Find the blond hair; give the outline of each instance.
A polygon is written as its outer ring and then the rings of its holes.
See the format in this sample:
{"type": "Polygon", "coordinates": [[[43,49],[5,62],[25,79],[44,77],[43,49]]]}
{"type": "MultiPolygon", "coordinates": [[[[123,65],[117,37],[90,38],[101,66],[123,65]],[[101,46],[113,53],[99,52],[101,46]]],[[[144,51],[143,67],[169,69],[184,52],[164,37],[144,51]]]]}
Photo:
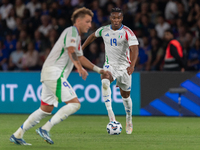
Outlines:
{"type": "Polygon", "coordinates": [[[72,23],[74,24],[77,18],[81,17],[82,18],[86,16],[84,15],[88,15],[92,17],[93,17],[94,14],[93,13],[91,10],[84,7],[80,8],[74,11],[71,18],[72,23]]]}

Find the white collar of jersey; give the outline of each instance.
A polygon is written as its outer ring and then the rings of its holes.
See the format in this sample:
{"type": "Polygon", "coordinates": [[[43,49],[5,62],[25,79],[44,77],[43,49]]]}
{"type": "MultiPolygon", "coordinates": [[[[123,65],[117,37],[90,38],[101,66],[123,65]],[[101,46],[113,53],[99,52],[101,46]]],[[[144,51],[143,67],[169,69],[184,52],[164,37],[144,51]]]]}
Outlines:
{"type": "Polygon", "coordinates": [[[77,32],[79,36],[79,32],[76,26],[73,26],[71,27],[75,27],[77,31],[77,32]]]}
{"type": "MultiPolygon", "coordinates": [[[[120,28],[117,30],[121,30],[122,29],[124,25],[122,24],[120,28]]],[[[112,25],[110,25],[110,29],[114,30],[112,28],[112,25]]]]}

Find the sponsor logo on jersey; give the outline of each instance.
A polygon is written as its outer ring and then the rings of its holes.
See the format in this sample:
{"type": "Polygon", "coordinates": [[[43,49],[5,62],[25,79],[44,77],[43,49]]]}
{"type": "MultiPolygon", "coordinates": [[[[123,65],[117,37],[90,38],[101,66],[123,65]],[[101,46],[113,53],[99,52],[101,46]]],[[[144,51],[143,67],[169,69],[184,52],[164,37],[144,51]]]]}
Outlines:
{"type": "Polygon", "coordinates": [[[105,36],[109,36],[108,32],[105,36]]]}

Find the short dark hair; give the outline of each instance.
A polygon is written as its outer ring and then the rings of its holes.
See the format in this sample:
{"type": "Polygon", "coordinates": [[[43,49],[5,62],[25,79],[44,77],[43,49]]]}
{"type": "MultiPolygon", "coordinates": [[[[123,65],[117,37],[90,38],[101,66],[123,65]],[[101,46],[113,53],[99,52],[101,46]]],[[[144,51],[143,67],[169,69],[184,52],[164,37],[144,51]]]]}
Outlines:
{"type": "Polygon", "coordinates": [[[111,13],[116,12],[123,13],[121,9],[116,7],[114,8],[112,8],[111,13]]]}
{"type": "Polygon", "coordinates": [[[87,14],[88,15],[92,17],[93,17],[94,14],[93,13],[91,10],[84,7],[80,8],[74,11],[72,15],[71,19],[73,23],[74,24],[77,18],[81,17],[82,18],[87,14]]]}

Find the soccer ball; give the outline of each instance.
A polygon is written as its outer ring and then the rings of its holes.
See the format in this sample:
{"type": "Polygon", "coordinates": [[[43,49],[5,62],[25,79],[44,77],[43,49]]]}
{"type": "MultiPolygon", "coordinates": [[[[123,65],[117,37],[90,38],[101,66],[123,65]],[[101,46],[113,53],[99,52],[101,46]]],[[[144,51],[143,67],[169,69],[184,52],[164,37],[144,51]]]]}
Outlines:
{"type": "Polygon", "coordinates": [[[107,132],[111,135],[119,135],[120,134],[122,130],[122,126],[121,123],[120,123],[116,121],[111,121],[113,122],[109,122],[107,125],[107,132]]]}

